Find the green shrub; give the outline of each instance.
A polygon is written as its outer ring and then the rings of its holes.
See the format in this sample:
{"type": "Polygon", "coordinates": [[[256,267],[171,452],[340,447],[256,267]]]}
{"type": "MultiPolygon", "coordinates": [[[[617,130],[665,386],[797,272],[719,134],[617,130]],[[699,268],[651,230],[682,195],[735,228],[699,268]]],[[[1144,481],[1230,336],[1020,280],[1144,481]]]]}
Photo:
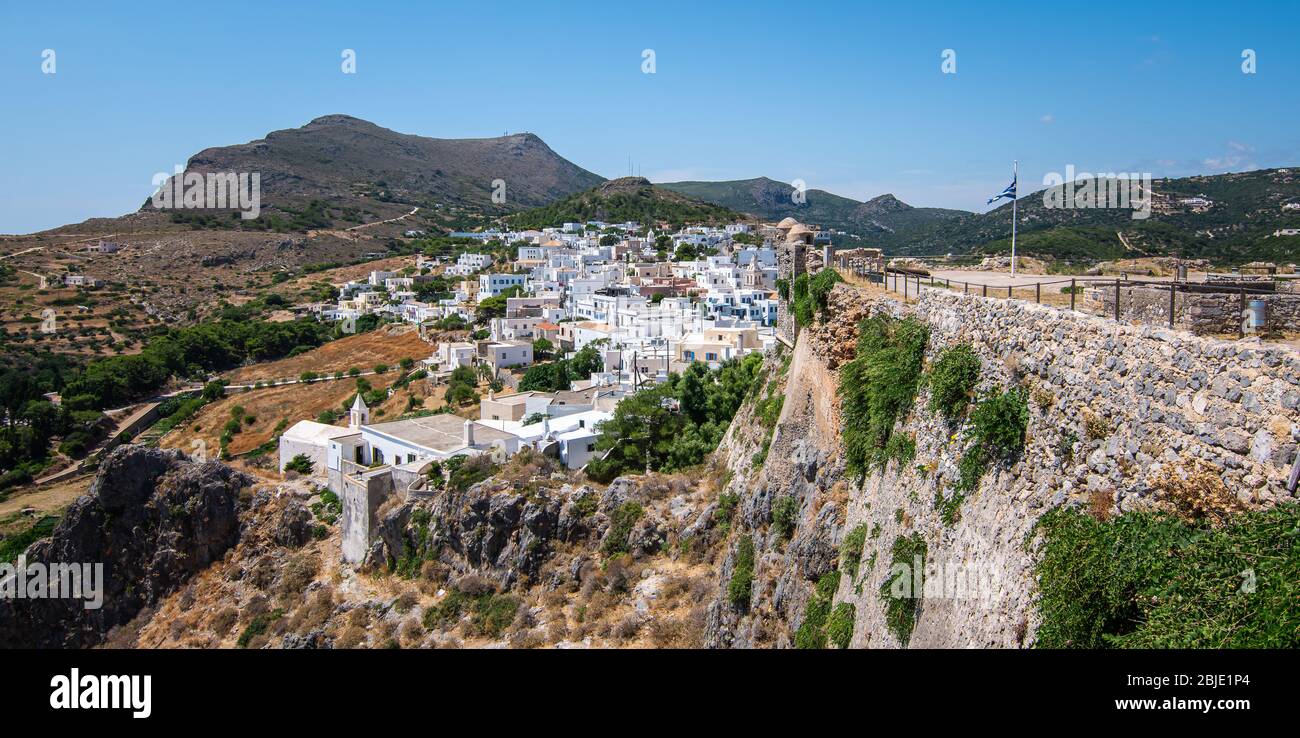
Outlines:
{"type": "Polygon", "coordinates": [[[979,402],[971,414],[971,434],[990,451],[1009,458],[1023,449],[1029,414],[1025,392],[1019,388],[993,393],[979,402]]]}
{"type": "Polygon", "coordinates": [[[284,470],[289,471],[294,471],[306,475],[311,474],[314,468],[314,464],[306,454],[297,454],[288,462],[284,465],[284,470]]]}
{"type": "Polygon", "coordinates": [[[502,594],[489,594],[477,600],[474,607],[474,612],[471,621],[474,629],[481,635],[493,638],[498,637],[513,621],[519,608],[520,600],[514,596],[502,594]]]}
{"type": "Polygon", "coordinates": [[[923,573],[926,554],[926,545],[919,533],[913,533],[910,537],[898,536],[891,547],[891,565],[889,577],[882,583],[879,592],[885,606],[886,624],[904,646],[908,643],[915,625],[915,620],[921,604],[921,578],[917,575],[923,573]]]}
{"type": "Polygon", "coordinates": [[[792,308],[799,326],[810,326],[816,317],[826,309],[828,297],[835,284],[844,281],[834,268],[825,268],[812,278],[805,273],[796,278],[793,284],[793,293],[792,308]]]}
{"type": "Polygon", "coordinates": [[[746,536],[740,540],[734,562],[732,575],[728,583],[728,599],[734,607],[743,610],[747,610],[751,602],[755,560],[755,551],[752,537],[746,536]]]}
{"type": "Polygon", "coordinates": [[[628,501],[616,508],[611,515],[611,521],[609,530],[601,549],[605,555],[610,556],[627,552],[629,545],[628,540],[634,526],[643,516],[644,510],[640,504],[634,501],[628,501]]]}
{"type": "Polygon", "coordinates": [[[893,433],[885,445],[884,458],[897,460],[901,467],[905,467],[915,458],[916,450],[915,440],[909,435],[898,433],[893,433]]]}
{"type": "Polygon", "coordinates": [[[959,477],[954,487],[959,493],[971,493],[978,489],[979,483],[986,469],[988,460],[988,454],[984,447],[977,443],[966,450],[958,464],[959,477]]]}
{"type": "Polygon", "coordinates": [[[772,428],[776,425],[783,407],[784,399],[784,395],[779,394],[775,395],[769,394],[765,399],[758,402],[755,409],[755,414],[758,418],[765,428],[772,428]]]}
{"type": "Polygon", "coordinates": [[[929,385],[931,392],[929,407],[931,411],[938,413],[950,422],[954,421],[964,413],[968,405],[971,393],[979,381],[980,371],[980,360],[968,343],[947,348],[934,363],[929,372],[929,385]]]}
{"type": "Polygon", "coordinates": [[[826,625],[826,635],[831,644],[840,649],[848,648],[852,635],[856,612],[854,604],[843,602],[835,606],[831,612],[826,625]]]}
{"type": "Polygon", "coordinates": [[[725,536],[730,526],[731,519],[739,502],[739,495],[735,493],[722,492],[718,497],[717,506],[713,514],[713,519],[717,523],[722,535],[725,536]]]}
{"type": "Polygon", "coordinates": [[[1037,646],[1048,648],[1295,648],[1300,642],[1300,507],[1291,502],[1265,511],[1242,513],[1220,528],[1193,525],[1167,515],[1145,512],[1123,514],[1102,522],[1076,510],[1056,509],[1038,522],[1044,543],[1038,567],[1041,624],[1037,632],[1037,646]]]}
{"type": "Polygon", "coordinates": [[[311,506],[311,510],[317,519],[328,525],[332,525],[342,513],[342,503],[337,494],[327,489],[320,491],[320,500],[311,506]]]}
{"type": "Polygon", "coordinates": [[[790,539],[797,525],[799,509],[798,499],[792,495],[787,495],[779,498],[774,502],[772,510],[772,529],[779,539],[786,540],[790,539]]]}
{"type": "Polygon", "coordinates": [[[422,623],[426,630],[444,630],[454,625],[462,617],[467,605],[471,603],[471,598],[458,590],[452,590],[446,594],[442,601],[425,609],[422,618],[422,623]]]}
{"type": "Polygon", "coordinates": [[[277,609],[269,613],[260,614],[253,618],[237,640],[237,648],[246,648],[252,639],[266,632],[270,625],[284,616],[284,610],[277,609]]]}
{"type": "Polygon", "coordinates": [[[914,402],[921,377],[924,354],[929,332],[925,325],[913,318],[898,320],[879,314],[861,323],[855,359],[844,365],[840,373],[839,392],[842,399],[843,437],[848,472],[861,477],[874,467],[882,465],[893,455],[908,452],[908,447],[900,442],[888,446],[895,424],[906,415],[914,402]]]}
{"type": "Polygon", "coordinates": [[[856,581],[862,553],[868,533],[867,523],[861,523],[851,530],[843,539],[840,550],[841,567],[848,572],[851,581],[856,581]]]}
{"type": "Polygon", "coordinates": [[[818,581],[817,586],[806,607],[803,620],[796,631],[794,640],[796,649],[825,649],[827,644],[827,626],[831,613],[832,602],[839,585],[840,577],[839,571],[833,570],[823,575],[818,581]]]}
{"type": "Polygon", "coordinates": [[[975,491],[989,463],[997,459],[1012,459],[1023,449],[1029,416],[1026,393],[1018,388],[1005,391],[996,391],[980,401],[971,413],[969,432],[975,442],[963,455],[959,463],[959,478],[955,486],[958,492],[967,493],[975,491]]]}

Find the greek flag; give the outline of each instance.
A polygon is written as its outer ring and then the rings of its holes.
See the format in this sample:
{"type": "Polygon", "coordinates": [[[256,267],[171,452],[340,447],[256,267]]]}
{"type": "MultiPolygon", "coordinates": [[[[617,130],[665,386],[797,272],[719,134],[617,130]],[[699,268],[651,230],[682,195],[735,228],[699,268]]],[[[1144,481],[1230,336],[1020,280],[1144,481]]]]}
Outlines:
{"type": "Polygon", "coordinates": [[[1016,178],[1014,176],[1013,179],[1009,185],[998,195],[989,199],[986,203],[991,204],[998,200],[1005,198],[1015,200],[1017,196],[1016,192],[1017,188],[1016,178]]]}

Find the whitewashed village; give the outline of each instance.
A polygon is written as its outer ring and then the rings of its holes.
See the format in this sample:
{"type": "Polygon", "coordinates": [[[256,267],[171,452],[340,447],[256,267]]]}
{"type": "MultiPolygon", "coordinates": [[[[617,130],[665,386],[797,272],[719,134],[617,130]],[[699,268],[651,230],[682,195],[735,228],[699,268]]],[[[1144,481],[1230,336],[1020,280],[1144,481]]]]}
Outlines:
{"type": "Polygon", "coordinates": [[[299,469],[341,498],[344,559],[355,563],[364,560],[380,505],[394,494],[404,497],[432,494],[430,479],[447,461],[486,454],[498,463],[526,448],[553,458],[572,470],[582,470],[597,454],[598,431],[622,399],[700,362],[712,369],[751,353],[768,351],[778,340],[778,245],[798,242],[811,253],[820,246],[829,261],[830,236],[788,217],[777,224],[734,223],[721,227],[686,227],[675,233],[659,233],[638,223],[572,222],[541,230],[452,233],[451,237],[494,245],[509,244],[513,259],[498,259],[469,245],[447,260],[417,255],[414,266],[400,271],[371,271],[368,277],[338,285],[338,302],[298,306],[298,310],[342,324],[346,333],[365,319],[415,324],[423,335],[436,329],[473,328],[469,341],[439,342],[414,375],[433,384],[447,384],[459,373],[488,380],[492,389],[478,399],[479,418],[468,419],[442,408],[412,413],[395,420],[377,423],[359,392],[346,417],[334,425],[302,419],[279,437],[279,468],[299,469]],[[529,368],[566,359],[586,373],[565,389],[546,391],[529,388],[529,368]],[[437,281],[451,289],[434,299],[421,299],[420,285],[437,281]]]}

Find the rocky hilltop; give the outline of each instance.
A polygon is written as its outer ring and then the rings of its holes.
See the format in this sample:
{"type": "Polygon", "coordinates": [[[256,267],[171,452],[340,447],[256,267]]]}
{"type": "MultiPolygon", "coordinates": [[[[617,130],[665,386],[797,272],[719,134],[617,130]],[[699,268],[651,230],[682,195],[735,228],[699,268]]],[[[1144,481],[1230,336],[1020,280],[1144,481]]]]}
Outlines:
{"type": "Polygon", "coordinates": [[[373,200],[431,207],[437,204],[496,210],[492,197],[494,179],[507,182],[506,201],[500,205],[507,211],[539,206],[599,184],[604,179],[560,157],[535,134],[523,133],[482,139],[442,139],[399,133],[351,116],[335,114],[319,117],[300,127],[271,132],[264,138],[243,144],[205,149],[188,160],[187,172],[260,172],[263,204],[295,207],[318,199],[333,207],[358,207],[373,200]]]}
{"type": "Polygon", "coordinates": [[[124,445],[105,459],[87,495],[74,502],[48,539],[38,541],[25,552],[27,564],[82,563],[103,564],[103,607],[87,610],[79,599],[0,599],[0,647],[84,647],[99,644],[110,630],[135,618],[140,611],[153,606],[219,558],[239,537],[238,501],[241,490],[252,484],[253,479],[218,462],[195,463],[179,452],[124,445]]]}

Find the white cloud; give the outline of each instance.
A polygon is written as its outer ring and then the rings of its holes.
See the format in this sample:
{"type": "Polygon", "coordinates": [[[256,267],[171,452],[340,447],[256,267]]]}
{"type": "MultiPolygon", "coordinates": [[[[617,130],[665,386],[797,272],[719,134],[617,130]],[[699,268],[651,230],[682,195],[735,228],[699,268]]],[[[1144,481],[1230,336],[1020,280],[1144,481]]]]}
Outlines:
{"type": "Polygon", "coordinates": [[[1202,164],[1215,170],[1252,169],[1258,169],[1259,165],[1254,160],[1254,146],[1236,141],[1228,141],[1226,145],[1227,150],[1223,155],[1207,157],[1202,160],[1202,164]]]}
{"type": "Polygon", "coordinates": [[[1040,117],[1040,121],[1044,124],[1050,124],[1054,123],[1055,119],[1054,115],[1049,113],[1044,115],[1040,117]]]}

